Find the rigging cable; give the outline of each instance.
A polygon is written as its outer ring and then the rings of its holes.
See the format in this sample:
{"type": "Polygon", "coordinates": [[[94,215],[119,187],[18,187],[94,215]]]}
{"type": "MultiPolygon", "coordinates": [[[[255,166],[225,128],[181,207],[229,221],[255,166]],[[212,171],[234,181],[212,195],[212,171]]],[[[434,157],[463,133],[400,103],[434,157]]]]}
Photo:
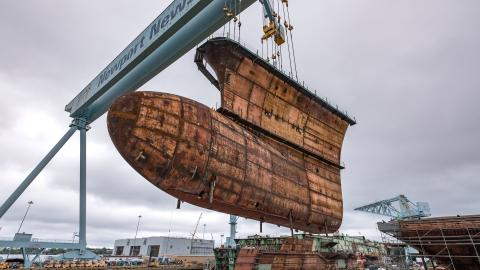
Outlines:
{"type": "Polygon", "coordinates": [[[264,44],[263,39],[261,39],[262,51],[261,57],[264,58],[264,44]]]}
{"type": "MultiPolygon", "coordinates": [[[[229,18],[227,16],[228,8],[225,0],[223,11],[224,11],[225,17],[229,18]]],[[[224,24],[223,27],[223,32],[222,36],[225,37],[227,36],[225,35],[226,29],[226,24],[224,24]]]]}
{"type": "Polygon", "coordinates": [[[266,61],[267,59],[267,62],[271,61],[269,59],[269,44],[267,39],[266,41],[266,48],[267,52],[266,53],[267,57],[266,61]]]}
{"type": "MultiPolygon", "coordinates": [[[[241,40],[241,25],[242,27],[241,18],[241,13],[243,12],[240,12],[238,16],[238,41],[240,44],[241,40]]],[[[239,9],[240,11],[242,7],[241,3],[242,5],[242,0],[239,0],[239,9]]]]}
{"type": "Polygon", "coordinates": [[[237,16],[236,18],[237,14],[237,0],[234,0],[234,5],[233,22],[233,29],[234,31],[233,40],[236,40],[236,28],[237,16]]]}
{"type": "MultiPolygon", "coordinates": [[[[279,58],[280,70],[284,71],[283,70],[283,56],[282,47],[280,44],[279,48],[279,52],[277,53],[279,58]]],[[[281,23],[280,8],[280,0],[277,0],[277,7],[278,23],[279,27],[281,27],[281,23]]]]}
{"type": "Polygon", "coordinates": [[[290,37],[292,45],[293,58],[294,60],[295,73],[297,81],[298,81],[298,77],[297,66],[296,62],[295,49],[293,39],[293,33],[292,35],[293,26],[291,24],[291,20],[290,18],[289,7],[287,3],[287,13],[288,17],[289,25],[288,29],[290,33],[290,37]]]}
{"type": "MultiPolygon", "coordinates": [[[[293,77],[293,69],[291,56],[290,43],[289,36],[287,32],[286,34],[286,38],[288,50],[288,54],[290,67],[290,76],[293,77]]],[[[284,24],[286,31],[288,31],[289,25],[289,23],[287,21],[285,9],[285,6],[283,2],[282,4],[283,10],[284,24]]]]}
{"type": "MultiPolygon", "coordinates": [[[[263,27],[265,24],[265,15],[263,7],[262,6],[261,17],[261,21],[263,27]]],[[[263,60],[265,58],[264,55],[264,40],[262,36],[261,41],[262,48],[262,52],[261,56],[263,60]]]]}

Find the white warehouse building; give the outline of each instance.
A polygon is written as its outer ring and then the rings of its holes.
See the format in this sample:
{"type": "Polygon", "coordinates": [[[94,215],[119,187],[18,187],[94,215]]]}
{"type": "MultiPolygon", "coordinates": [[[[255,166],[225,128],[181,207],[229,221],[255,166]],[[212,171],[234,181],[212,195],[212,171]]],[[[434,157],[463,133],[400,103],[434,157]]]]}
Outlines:
{"type": "Polygon", "coordinates": [[[182,238],[160,236],[158,237],[153,237],[130,239],[123,239],[115,240],[113,252],[113,256],[146,256],[157,257],[173,255],[177,256],[194,255],[206,255],[210,256],[213,255],[214,245],[214,241],[210,240],[182,238]]]}

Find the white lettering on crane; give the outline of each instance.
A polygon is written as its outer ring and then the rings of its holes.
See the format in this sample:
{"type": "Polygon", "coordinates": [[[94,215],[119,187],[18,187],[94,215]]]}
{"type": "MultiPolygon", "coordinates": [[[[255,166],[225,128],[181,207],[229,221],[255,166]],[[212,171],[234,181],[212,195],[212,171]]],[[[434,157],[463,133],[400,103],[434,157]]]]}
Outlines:
{"type": "Polygon", "coordinates": [[[188,11],[192,8],[192,7],[205,0],[176,0],[166,8],[164,12],[158,17],[118,56],[84,89],[66,106],[66,110],[73,114],[88,102],[93,102],[93,97],[99,93],[112,79],[128,66],[143,52],[157,40],[162,34],[188,11]]]}

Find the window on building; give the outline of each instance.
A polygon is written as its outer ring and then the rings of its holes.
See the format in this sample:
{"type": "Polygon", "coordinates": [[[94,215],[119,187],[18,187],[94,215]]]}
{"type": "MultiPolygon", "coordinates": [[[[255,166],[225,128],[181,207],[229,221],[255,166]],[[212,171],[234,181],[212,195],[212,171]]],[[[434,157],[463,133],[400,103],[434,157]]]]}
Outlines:
{"type": "Polygon", "coordinates": [[[159,256],[160,246],[161,245],[151,245],[153,246],[149,246],[149,251],[150,249],[149,256],[152,257],[157,257],[159,256]]]}
{"type": "Polygon", "coordinates": [[[139,256],[140,254],[140,246],[131,246],[130,249],[130,254],[128,255],[133,256],[139,256]]]}
{"type": "Polygon", "coordinates": [[[115,250],[115,255],[119,256],[123,255],[124,247],[125,246],[117,246],[115,250]]]}

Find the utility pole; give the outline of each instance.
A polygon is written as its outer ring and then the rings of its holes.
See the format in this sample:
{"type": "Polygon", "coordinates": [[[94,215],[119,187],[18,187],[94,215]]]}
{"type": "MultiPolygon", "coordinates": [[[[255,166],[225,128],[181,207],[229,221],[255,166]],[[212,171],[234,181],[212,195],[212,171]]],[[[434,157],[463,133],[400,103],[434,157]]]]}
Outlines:
{"type": "Polygon", "coordinates": [[[206,224],[203,224],[203,228],[204,226],[203,231],[202,239],[204,240],[205,238],[205,234],[206,224]]]}

